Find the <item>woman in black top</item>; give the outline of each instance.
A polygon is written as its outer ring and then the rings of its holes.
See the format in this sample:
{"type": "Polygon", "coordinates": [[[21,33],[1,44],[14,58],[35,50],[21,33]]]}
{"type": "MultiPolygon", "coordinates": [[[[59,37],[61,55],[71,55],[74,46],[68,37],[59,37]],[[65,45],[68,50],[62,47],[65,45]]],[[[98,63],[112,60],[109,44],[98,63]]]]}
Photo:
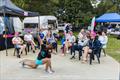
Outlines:
{"type": "Polygon", "coordinates": [[[37,68],[38,65],[46,64],[45,69],[46,72],[52,73],[55,71],[52,70],[51,61],[51,54],[52,53],[48,52],[48,47],[47,49],[46,44],[42,44],[41,46],[41,50],[38,55],[35,61],[34,60],[30,60],[26,59],[22,61],[21,60],[23,67],[26,65],[34,69],[37,68]],[[49,67],[49,71],[48,69],[49,67]]]}

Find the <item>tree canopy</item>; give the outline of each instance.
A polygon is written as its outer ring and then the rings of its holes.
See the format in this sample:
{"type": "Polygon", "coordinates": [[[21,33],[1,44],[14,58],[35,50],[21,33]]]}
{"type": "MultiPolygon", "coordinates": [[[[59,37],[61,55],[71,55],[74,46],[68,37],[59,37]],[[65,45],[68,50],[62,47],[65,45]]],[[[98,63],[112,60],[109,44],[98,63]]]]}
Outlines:
{"type": "Polygon", "coordinates": [[[97,2],[98,0],[16,0],[12,0],[16,5],[26,10],[32,11],[39,12],[40,15],[54,15],[61,21],[67,21],[74,24],[89,23],[90,23],[91,18],[94,16],[98,15],[98,16],[104,13],[109,12],[118,12],[119,10],[119,6],[120,0],[99,0],[100,1],[100,2],[97,7],[93,7],[92,4],[97,4],[97,2]]]}

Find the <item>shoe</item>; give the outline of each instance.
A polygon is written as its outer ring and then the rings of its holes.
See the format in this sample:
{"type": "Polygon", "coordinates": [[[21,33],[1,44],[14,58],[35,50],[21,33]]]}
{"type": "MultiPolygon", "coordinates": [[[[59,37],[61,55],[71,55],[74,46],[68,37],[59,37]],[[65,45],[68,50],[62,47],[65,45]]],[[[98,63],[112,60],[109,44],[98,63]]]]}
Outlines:
{"type": "Polygon", "coordinates": [[[62,53],[61,56],[65,56],[66,55],[62,53]]]}
{"type": "Polygon", "coordinates": [[[52,71],[54,73],[56,71],[53,70],[49,70],[52,71]]]}
{"type": "Polygon", "coordinates": [[[52,53],[56,55],[58,53],[56,51],[52,51],[54,52],[52,53]]]}
{"type": "Polygon", "coordinates": [[[75,56],[73,56],[69,59],[75,59],[75,56]]]}
{"type": "Polygon", "coordinates": [[[48,71],[46,72],[52,74],[54,72],[50,71],[48,71]]]}
{"type": "Polygon", "coordinates": [[[18,58],[20,58],[20,55],[17,55],[18,58]]]}
{"type": "Polygon", "coordinates": [[[33,52],[34,53],[35,53],[34,49],[33,52]]]}
{"type": "Polygon", "coordinates": [[[26,66],[25,65],[24,61],[23,63],[22,61],[22,67],[26,66]]]}
{"type": "Polygon", "coordinates": [[[69,53],[69,51],[66,51],[66,53],[69,53]]]}
{"type": "Polygon", "coordinates": [[[46,70],[44,71],[47,73],[51,73],[49,74],[55,73],[53,71],[49,70],[50,71],[46,70]]]}
{"type": "Polygon", "coordinates": [[[82,63],[87,63],[87,60],[83,60],[82,63]]]}

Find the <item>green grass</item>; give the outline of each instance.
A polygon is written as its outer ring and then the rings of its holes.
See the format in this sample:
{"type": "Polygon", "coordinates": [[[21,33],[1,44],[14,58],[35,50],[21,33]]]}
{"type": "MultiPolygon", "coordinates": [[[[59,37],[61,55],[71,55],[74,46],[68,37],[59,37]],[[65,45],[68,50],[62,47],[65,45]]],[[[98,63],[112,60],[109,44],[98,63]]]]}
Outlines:
{"type": "Polygon", "coordinates": [[[108,44],[106,49],[106,53],[115,59],[120,63],[120,40],[117,39],[113,36],[109,36],[108,44]]]}
{"type": "Polygon", "coordinates": [[[79,32],[73,32],[73,34],[76,38],[78,36],[79,32]]]}

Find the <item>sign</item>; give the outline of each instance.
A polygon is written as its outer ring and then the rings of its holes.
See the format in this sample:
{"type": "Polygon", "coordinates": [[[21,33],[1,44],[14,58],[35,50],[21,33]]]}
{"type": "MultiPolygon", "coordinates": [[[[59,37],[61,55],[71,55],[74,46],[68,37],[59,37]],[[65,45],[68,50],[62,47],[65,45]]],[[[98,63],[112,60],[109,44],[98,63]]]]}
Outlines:
{"type": "Polygon", "coordinates": [[[24,16],[28,16],[28,12],[24,12],[24,16]]]}

